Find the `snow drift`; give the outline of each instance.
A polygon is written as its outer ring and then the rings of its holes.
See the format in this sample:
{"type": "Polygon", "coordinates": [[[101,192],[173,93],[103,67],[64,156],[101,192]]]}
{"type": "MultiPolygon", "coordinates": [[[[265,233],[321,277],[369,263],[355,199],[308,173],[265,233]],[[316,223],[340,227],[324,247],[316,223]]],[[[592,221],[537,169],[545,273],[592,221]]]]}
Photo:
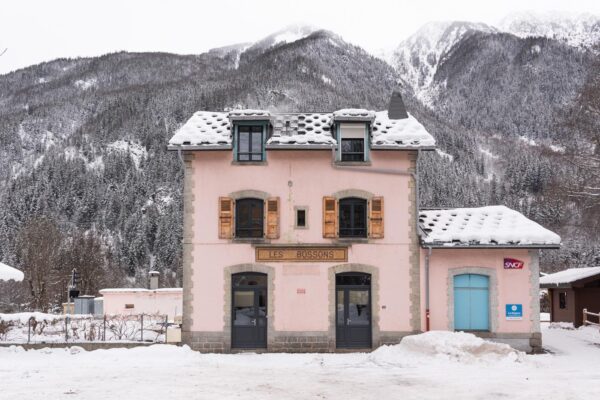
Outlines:
{"type": "Polygon", "coordinates": [[[522,362],[525,357],[525,353],[516,350],[506,344],[490,342],[469,333],[440,331],[432,331],[421,334],[405,337],[399,345],[383,346],[371,353],[370,360],[377,364],[397,365],[412,364],[416,361],[425,361],[429,360],[437,362],[443,360],[459,362],[465,364],[471,364],[481,362],[497,362],[501,361],[516,362],[522,362]]]}

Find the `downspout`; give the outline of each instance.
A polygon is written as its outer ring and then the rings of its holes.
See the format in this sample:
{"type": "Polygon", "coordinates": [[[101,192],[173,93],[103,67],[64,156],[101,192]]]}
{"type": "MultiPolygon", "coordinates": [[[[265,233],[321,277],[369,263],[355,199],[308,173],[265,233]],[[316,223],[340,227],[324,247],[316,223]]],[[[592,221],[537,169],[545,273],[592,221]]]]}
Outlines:
{"type": "Polygon", "coordinates": [[[425,328],[426,332],[430,330],[430,298],[429,291],[430,293],[429,274],[430,260],[432,252],[431,246],[427,246],[427,252],[425,258],[425,320],[426,324],[425,328]]]}

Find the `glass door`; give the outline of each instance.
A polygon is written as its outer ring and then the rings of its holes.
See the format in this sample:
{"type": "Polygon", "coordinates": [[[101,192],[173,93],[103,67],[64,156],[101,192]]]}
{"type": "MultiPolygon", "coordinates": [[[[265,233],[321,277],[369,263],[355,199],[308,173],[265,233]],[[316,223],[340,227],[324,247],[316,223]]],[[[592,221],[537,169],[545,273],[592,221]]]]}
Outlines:
{"type": "Polygon", "coordinates": [[[232,290],[232,348],[266,348],[267,342],[267,316],[268,318],[267,299],[266,275],[263,276],[255,274],[251,277],[247,274],[236,274],[232,280],[233,285],[232,290]]]}
{"type": "Polygon", "coordinates": [[[366,274],[354,275],[341,274],[336,277],[336,344],[338,348],[371,348],[372,344],[371,291],[370,282],[370,276],[366,274]]]}

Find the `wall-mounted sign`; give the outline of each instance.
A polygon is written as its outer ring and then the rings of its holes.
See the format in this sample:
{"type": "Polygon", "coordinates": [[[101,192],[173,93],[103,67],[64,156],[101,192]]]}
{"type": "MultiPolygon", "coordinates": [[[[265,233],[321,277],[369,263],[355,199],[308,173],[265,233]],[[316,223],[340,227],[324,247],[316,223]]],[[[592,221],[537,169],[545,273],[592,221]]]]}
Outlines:
{"type": "Polygon", "coordinates": [[[256,247],[256,261],[269,262],[348,262],[348,249],[345,247],[291,247],[256,247]]]}
{"type": "Polygon", "coordinates": [[[306,294],[306,289],[302,288],[297,288],[297,294],[306,294]]]}
{"type": "Polygon", "coordinates": [[[504,258],[504,269],[523,269],[524,265],[524,262],[520,260],[511,258],[504,258]]]}
{"type": "Polygon", "coordinates": [[[505,312],[506,320],[522,320],[523,318],[523,309],[522,304],[506,304],[505,308],[505,312]]]}

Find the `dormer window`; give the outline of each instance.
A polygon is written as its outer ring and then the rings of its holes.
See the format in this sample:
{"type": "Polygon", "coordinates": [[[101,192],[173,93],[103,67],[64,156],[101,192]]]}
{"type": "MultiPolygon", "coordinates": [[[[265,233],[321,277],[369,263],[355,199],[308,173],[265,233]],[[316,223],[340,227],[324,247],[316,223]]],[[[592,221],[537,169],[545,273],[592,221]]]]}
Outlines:
{"type": "Polygon", "coordinates": [[[358,122],[349,122],[347,123],[340,123],[338,130],[338,141],[339,145],[338,150],[338,160],[344,162],[363,162],[368,161],[368,145],[367,138],[368,128],[366,123],[358,122]]]}
{"type": "Polygon", "coordinates": [[[236,147],[237,149],[236,160],[240,162],[260,162],[264,160],[264,125],[239,125],[237,128],[237,138],[236,147]]]}

